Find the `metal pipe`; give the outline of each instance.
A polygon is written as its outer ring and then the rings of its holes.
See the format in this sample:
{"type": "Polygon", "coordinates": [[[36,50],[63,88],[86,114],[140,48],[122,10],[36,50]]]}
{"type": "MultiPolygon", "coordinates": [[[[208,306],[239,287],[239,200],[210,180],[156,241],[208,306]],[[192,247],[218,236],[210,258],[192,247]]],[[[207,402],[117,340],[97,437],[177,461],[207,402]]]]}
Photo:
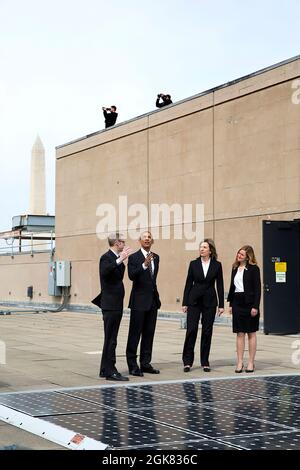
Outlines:
{"type": "Polygon", "coordinates": [[[43,308],[35,309],[30,309],[10,310],[0,310],[0,315],[9,315],[13,313],[40,313],[55,312],[59,312],[61,311],[67,306],[69,297],[70,297],[69,291],[69,287],[63,287],[63,294],[62,296],[63,300],[59,307],[55,309],[41,309],[43,308]]]}

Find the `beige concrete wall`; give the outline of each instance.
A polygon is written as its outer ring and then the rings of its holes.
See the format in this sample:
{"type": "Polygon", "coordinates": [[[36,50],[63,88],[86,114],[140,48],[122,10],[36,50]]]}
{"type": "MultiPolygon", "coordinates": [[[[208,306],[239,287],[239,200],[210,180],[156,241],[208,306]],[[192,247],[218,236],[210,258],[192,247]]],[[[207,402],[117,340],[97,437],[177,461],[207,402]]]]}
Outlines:
{"type": "Polygon", "coordinates": [[[11,256],[0,256],[0,272],[1,276],[0,291],[0,301],[10,302],[10,301],[14,302],[18,301],[23,302],[29,302],[29,298],[27,296],[27,287],[33,285],[33,297],[31,302],[50,302],[55,301],[54,298],[48,296],[48,273],[49,253],[37,253],[32,256],[29,254],[25,254],[15,255],[13,259],[11,256]]]}
{"type": "MultiPolygon", "coordinates": [[[[238,248],[247,243],[254,245],[260,265],[262,261],[261,233],[263,219],[288,220],[300,217],[300,106],[292,103],[293,81],[300,77],[300,60],[295,60],[201,95],[196,96],[172,106],[57,148],[56,185],[56,258],[73,261],[71,303],[86,304],[99,292],[98,262],[100,254],[107,250],[107,243],[103,238],[108,234],[103,230],[98,238],[100,216],[97,212],[100,204],[111,203],[118,213],[119,195],[126,195],[128,206],[138,202],[150,210],[151,204],[204,204],[204,235],[215,238],[220,259],[223,263],[227,289],[231,265],[238,248]]],[[[189,261],[197,256],[197,251],[185,251],[185,239],[175,240],[172,224],[170,239],[157,239],[154,248],[161,256],[161,266],[158,280],[162,301],[162,310],[179,311],[189,261]]],[[[138,243],[130,239],[135,227],[126,227],[126,219],[121,224],[121,231],[128,232],[129,244],[138,249],[138,243]]],[[[127,302],[130,284],[126,278],[127,302]]]]}
{"type": "MultiPolygon", "coordinates": [[[[118,195],[127,195],[129,203],[144,203],[150,210],[151,204],[202,203],[205,207],[205,235],[215,237],[220,258],[223,262],[227,286],[232,261],[238,248],[245,243],[253,244],[260,262],[262,262],[261,243],[262,222],[265,218],[278,219],[292,219],[300,216],[300,107],[292,103],[292,81],[300,75],[300,61],[295,61],[220,89],[115,128],[60,148],[57,153],[57,251],[59,258],[66,254],[73,262],[73,285],[80,303],[86,303],[98,290],[98,257],[106,248],[106,242],[97,240],[95,233],[98,219],[95,212],[99,203],[108,202],[118,207],[118,195]],[[73,190],[72,183],[77,182],[73,190]]],[[[161,258],[159,281],[163,310],[179,311],[188,263],[198,252],[185,251],[185,240],[175,240],[170,228],[171,240],[156,240],[155,247],[161,258]]],[[[133,247],[139,247],[136,241],[130,241],[133,247]]],[[[126,280],[128,291],[131,284],[126,280]]]]}
{"type": "Polygon", "coordinates": [[[300,107],[291,102],[291,81],[219,105],[215,107],[214,129],[215,141],[214,151],[215,173],[215,219],[222,219],[252,215],[282,213],[294,210],[299,210],[300,192],[300,160],[299,156],[300,142],[299,128],[300,124],[300,107]]]}

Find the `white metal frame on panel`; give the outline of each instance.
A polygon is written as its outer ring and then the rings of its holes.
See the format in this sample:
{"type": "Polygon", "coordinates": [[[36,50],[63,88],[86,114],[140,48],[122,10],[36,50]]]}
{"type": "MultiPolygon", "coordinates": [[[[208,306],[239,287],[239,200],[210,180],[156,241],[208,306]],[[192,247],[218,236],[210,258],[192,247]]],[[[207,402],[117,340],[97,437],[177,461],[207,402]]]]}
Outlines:
{"type": "Polygon", "coordinates": [[[6,406],[0,405],[0,420],[8,424],[12,425],[55,443],[72,450],[105,450],[108,446],[108,445],[96,440],[54,424],[48,422],[42,419],[34,417],[28,415],[12,409],[6,406]]]}

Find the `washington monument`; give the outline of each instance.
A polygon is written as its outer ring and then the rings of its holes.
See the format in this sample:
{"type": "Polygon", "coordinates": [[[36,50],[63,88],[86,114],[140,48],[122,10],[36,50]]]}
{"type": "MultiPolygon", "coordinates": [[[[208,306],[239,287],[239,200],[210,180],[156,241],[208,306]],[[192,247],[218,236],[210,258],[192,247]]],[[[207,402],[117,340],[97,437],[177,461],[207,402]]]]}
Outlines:
{"type": "Polygon", "coordinates": [[[34,215],[46,215],[46,195],[45,172],[45,150],[42,142],[38,134],[32,148],[31,157],[31,168],[30,191],[30,195],[29,214],[34,215]]]}

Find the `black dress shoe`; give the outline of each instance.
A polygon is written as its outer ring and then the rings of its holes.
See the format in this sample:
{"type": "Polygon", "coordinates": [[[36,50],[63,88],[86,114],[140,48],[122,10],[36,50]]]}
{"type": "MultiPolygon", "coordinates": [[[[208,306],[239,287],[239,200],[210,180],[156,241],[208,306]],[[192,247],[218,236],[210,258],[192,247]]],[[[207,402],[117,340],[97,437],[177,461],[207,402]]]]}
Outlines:
{"type": "Polygon", "coordinates": [[[133,369],[131,369],[129,370],[129,374],[134,376],[138,376],[143,377],[144,375],[142,371],[137,367],[133,369]]]}
{"type": "Polygon", "coordinates": [[[153,368],[152,364],[147,366],[141,366],[142,373],[143,372],[153,374],[158,374],[161,372],[157,369],[153,368]]]}
{"type": "Polygon", "coordinates": [[[117,372],[115,373],[114,373],[106,377],[106,380],[121,381],[129,381],[129,378],[121,375],[121,374],[117,372]]]}
{"type": "Polygon", "coordinates": [[[210,366],[203,366],[203,371],[206,372],[210,372],[211,370],[210,366]]]}
{"type": "Polygon", "coordinates": [[[190,372],[191,370],[191,366],[187,365],[185,367],[184,365],[183,371],[186,372],[190,372]]]}
{"type": "MultiPolygon", "coordinates": [[[[101,371],[100,369],[99,377],[104,378],[108,377],[107,376],[107,375],[104,369],[102,369],[101,371]]],[[[114,373],[118,373],[117,374],[119,373],[117,369],[115,369],[112,373],[112,374],[109,375],[111,375],[114,373]]]]}

